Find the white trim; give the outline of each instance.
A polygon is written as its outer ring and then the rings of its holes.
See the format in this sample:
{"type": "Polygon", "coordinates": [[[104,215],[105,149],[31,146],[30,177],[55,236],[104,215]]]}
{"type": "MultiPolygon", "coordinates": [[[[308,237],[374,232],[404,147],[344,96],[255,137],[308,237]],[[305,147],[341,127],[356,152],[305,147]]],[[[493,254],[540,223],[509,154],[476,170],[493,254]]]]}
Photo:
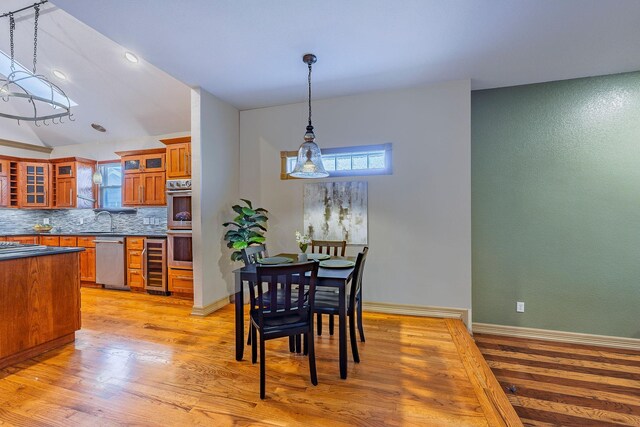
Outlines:
{"type": "Polygon", "coordinates": [[[473,323],[473,333],[480,333],[543,340],[567,343],[588,345],[609,347],[636,350],[640,350],[640,339],[579,333],[511,326],[479,323],[473,323]]]}
{"type": "Polygon", "coordinates": [[[468,329],[470,325],[471,309],[454,308],[431,306],[424,306],[410,305],[387,303],[371,302],[363,301],[363,310],[370,312],[375,312],[393,314],[418,316],[425,317],[448,318],[461,319],[468,329]]]}
{"type": "Polygon", "coordinates": [[[194,306],[192,309],[191,315],[200,316],[206,316],[224,307],[230,303],[230,299],[228,296],[217,301],[215,301],[203,307],[198,307],[194,306]]]}

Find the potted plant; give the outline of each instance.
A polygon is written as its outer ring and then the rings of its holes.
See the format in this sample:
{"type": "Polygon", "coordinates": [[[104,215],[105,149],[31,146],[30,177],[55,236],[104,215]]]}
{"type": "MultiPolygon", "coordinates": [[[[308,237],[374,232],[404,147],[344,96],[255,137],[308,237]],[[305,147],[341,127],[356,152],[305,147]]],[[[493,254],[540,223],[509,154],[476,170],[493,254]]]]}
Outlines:
{"type": "Polygon", "coordinates": [[[232,227],[225,233],[224,240],[228,242],[226,246],[235,250],[231,255],[231,261],[237,261],[242,259],[242,254],[241,250],[249,246],[263,244],[266,239],[263,233],[267,231],[266,224],[268,219],[266,215],[268,211],[262,208],[253,209],[251,200],[241,199],[245,206],[239,205],[235,205],[231,208],[238,214],[232,221],[223,223],[223,227],[232,227]]]}
{"type": "Polygon", "coordinates": [[[304,234],[304,235],[298,231],[297,230],[295,234],[296,236],[296,242],[297,242],[301,252],[298,256],[298,260],[302,262],[307,261],[307,257],[306,252],[309,243],[311,243],[311,239],[308,235],[304,234]]]}

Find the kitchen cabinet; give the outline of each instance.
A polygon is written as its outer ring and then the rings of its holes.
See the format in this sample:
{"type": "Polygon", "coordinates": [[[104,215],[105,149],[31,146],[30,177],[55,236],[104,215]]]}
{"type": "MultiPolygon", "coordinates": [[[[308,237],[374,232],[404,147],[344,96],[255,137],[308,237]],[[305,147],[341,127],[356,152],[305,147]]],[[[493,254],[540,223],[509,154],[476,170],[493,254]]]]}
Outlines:
{"type": "Polygon", "coordinates": [[[122,197],[123,206],[162,206],[166,205],[166,192],[165,194],[166,179],[164,171],[159,173],[155,173],[125,174],[123,180],[122,197]]]}
{"type": "Polygon", "coordinates": [[[77,247],[85,247],[85,251],[80,253],[80,271],[81,281],[86,282],[95,282],[96,278],[96,263],[95,240],[95,236],[81,236],[77,238],[77,247]]]}
{"type": "Polygon", "coordinates": [[[165,172],[165,165],[166,155],[163,153],[154,153],[152,154],[137,154],[124,156],[121,160],[122,164],[122,169],[125,174],[138,173],[161,172],[165,172]]]}
{"type": "Polygon", "coordinates": [[[166,175],[167,179],[191,179],[191,137],[181,137],[179,138],[164,139],[160,141],[167,145],[166,152],[166,175]]]}
{"type": "Polygon", "coordinates": [[[94,162],[89,160],[81,160],[74,158],[72,160],[66,159],[60,162],[55,161],[53,167],[55,203],[55,208],[93,208],[95,202],[94,187],[92,177],[95,170],[94,162]]]}
{"type": "Polygon", "coordinates": [[[16,242],[23,244],[38,244],[38,236],[7,236],[5,241],[16,242]]]}
{"type": "Polygon", "coordinates": [[[166,184],[165,172],[159,173],[144,173],[141,180],[142,186],[142,205],[149,206],[162,206],[166,205],[166,194],[165,190],[166,184]]]}
{"type": "Polygon", "coordinates": [[[136,237],[126,237],[126,256],[127,278],[127,284],[131,289],[133,291],[144,291],[143,260],[144,242],[144,238],[136,237]]]}
{"type": "Polygon", "coordinates": [[[48,236],[42,235],[40,236],[39,237],[39,243],[40,245],[51,246],[60,246],[60,237],[58,236],[48,236]]]}
{"type": "Polygon", "coordinates": [[[166,206],[166,200],[165,189],[166,183],[165,160],[166,156],[163,148],[130,152],[117,152],[121,157],[122,170],[124,171],[122,193],[122,202],[123,206],[166,206]]]}
{"type": "Polygon", "coordinates": [[[78,246],[77,242],[77,238],[74,236],[60,236],[59,241],[59,246],[64,247],[74,247],[78,246]]]}
{"type": "Polygon", "coordinates": [[[193,271],[191,270],[170,268],[168,270],[168,290],[173,294],[178,294],[175,296],[192,297],[193,293],[193,271]]]}
{"type": "Polygon", "coordinates": [[[49,195],[50,171],[48,163],[32,162],[20,162],[19,167],[19,175],[18,180],[20,188],[20,202],[19,207],[24,208],[45,208],[49,207],[49,195]]]}

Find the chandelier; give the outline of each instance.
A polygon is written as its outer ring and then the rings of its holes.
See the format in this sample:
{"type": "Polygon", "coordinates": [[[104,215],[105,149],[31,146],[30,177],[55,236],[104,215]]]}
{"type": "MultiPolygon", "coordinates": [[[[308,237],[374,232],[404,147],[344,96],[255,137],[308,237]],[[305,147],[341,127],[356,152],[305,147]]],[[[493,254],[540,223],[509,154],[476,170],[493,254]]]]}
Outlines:
{"type": "Polygon", "coordinates": [[[330,175],[324,168],[322,160],[321,151],[319,147],[315,142],[315,135],[313,129],[311,118],[311,79],[312,65],[317,61],[317,57],[312,54],[305,54],[302,61],[308,65],[308,123],[304,137],[304,141],[298,150],[297,161],[293,171],[289,175],[296,178],[323,178],[330,175]]]}
{"type": "Polygon", "coordinates": [[[10,52],[10,69],[5,78],[0,78],[0,97],[4,103],[0,102],[0,117],[34,122],[39,127],[38,120],[48,126],[47,119],[55,124],[62,123],[62,117],[68,117],[72,122],[71,102],[63,90],[48,80],[45,76],[37,74],[36,68],[37,62],[38,20],[41,5],[49,1],[44,0],[32,5],[0,15],[0,19],[9,16],[10,52]],[[15,23],[14,14],[34,8],[33,68],[30,72],[14,60],[14,37],[15,23]]]}

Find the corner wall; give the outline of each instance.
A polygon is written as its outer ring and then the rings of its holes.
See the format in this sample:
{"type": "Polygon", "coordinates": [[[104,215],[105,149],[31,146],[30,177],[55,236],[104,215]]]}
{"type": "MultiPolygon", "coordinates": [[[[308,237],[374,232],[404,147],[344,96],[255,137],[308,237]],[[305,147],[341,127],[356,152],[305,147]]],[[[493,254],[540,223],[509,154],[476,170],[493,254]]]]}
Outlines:
{"type": "MultiPolygon", "coordinates": [[[[408,89],[313,101],[313,122],[320,148],[393,143],[393,175],[335,179],[341,181],[368,181],[368,216],[370,253],[364,280],[364,302],[372,302],[471,309],[470,123],[470,81],[464,80],[408,89]]],[[[306,103],[300,103],[240,112],[240,197],[251,199],[255,205],[270,210],[267,238],[270,253],[296,250],[294,231],[303,229],[303,186],[306,180],[280,180],[280,151],[298,150],[305,132],[307,109],[306,103]]],[[[354,254],[358,248],[349,247],[347,252],[354,254]]]]}
{"type": "Polygon", "coordinates": [[[640,72],[472,92],[472,150],[473,294],[474,322],[634,338],[640,338],[638,317],[640,265],[640,72]],[[525,301],[525,313],[515,313],[516,301],[525,301]]]}
{"type": "Polygon", "coordinates": [[[235,292],[231,271],[236,267],[230,260],[228,251],[223,240],[224,230],[222,223],[228,220],[229,212],[238,195],[239,111],[202,89],[193,89],[191,97],[192,143],[193,233],[194,306],[193,314],[205,315],[217,309],[220,304],[228,304],[228,296],[235,292]]]}

